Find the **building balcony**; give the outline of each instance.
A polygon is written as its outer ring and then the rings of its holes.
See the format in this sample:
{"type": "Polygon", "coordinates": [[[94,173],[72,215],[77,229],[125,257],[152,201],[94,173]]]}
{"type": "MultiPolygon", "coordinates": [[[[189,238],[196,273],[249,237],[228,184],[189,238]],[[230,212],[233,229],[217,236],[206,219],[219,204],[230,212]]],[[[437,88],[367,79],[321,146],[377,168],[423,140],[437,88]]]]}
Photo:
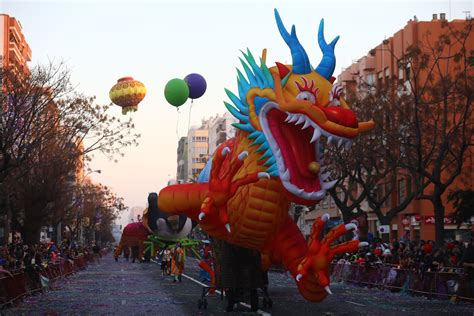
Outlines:
{"type": "Polygon", "coordinates": [[[350,68],[350,73],[354,75],[360,74],[359,73],[359,67],[358,63],[355,63],[351,65],[350,68]]]}
{"type": "Polygon", "coordinates": [[[359,66],[360,70],[364,71],[368,71],[376,69],[375,68],[375,57],[371,56],[364,56],[359,63],[359,66]]]}
{"type": "Polygon", "coordinates": [[[20,41],[23,37],[21,30],[22,28],[21,26],[15,18],[11,18],[10,16],[9,23],[9,30],[13,35],[16,39],[20,41]]]}
{"type": "Polygon", "coordinates": [[[10,59],[15,61],[19,63],[19,64],[23,64],[26,63],[26,62],[17,43],[13,42],[10,42],[9,45],[9,53],[10,59]]]}
{"type": "Polygon", "coordinates": [[[339,81],[344,82],[354,82],[355,80],[353,73],[352,75],[349,69],[347,69],[341,73],[339,77],[339,81]]]}

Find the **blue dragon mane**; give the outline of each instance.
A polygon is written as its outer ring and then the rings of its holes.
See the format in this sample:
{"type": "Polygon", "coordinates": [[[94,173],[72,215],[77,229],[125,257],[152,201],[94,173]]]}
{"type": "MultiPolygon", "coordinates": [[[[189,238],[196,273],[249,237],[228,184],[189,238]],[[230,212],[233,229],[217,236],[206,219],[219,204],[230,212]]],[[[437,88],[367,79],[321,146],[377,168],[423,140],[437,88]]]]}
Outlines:
{"type": "MultiPolygon", "coordinates": [[[[226,102],[224,104],[230,113],[240,121],[232,124],[236,128],[249,133],[248,139],[254,140],[250,146],[258,146],[256,152],[264,151],[263,155],[259,158],[260,160],[267,159],[263,166],[267,167],[266,171],[272,176],[279,176],[275,158],[272,151],[263,132],[255,129],[250,122],[246,97],[249,90],[255,87],[262,89],[269,88],[274,89],[274,83],[273,78],[264,60],[260,57],[260,65],[259,67],[249,49],[247,49],[247,53],[242,52],[245,61],[239,57],[247,78],[245,78],[241,71],[237,68],[238,78],[237,76],[238,91],[239,97],[229,90],[225,89],[227,95],[233,104],[226,102]]],[[[257,97],[255,100],[255,105],[257,116],[262,107],[269,99],[257,97]]],[[[286,82],[286,79],[282,84],[283,86],[286,82]]]]}

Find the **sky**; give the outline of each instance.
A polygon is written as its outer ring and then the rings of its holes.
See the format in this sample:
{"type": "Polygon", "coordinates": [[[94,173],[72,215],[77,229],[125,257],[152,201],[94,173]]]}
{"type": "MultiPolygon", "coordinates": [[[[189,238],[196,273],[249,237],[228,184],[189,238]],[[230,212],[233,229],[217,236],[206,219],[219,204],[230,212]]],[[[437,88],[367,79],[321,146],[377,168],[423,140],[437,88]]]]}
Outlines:
{"type": "MultiPolygon", "coordinates": [[[[367,54],[369,50],[402,28],[416,15],[419,20],[431,20],[433,13],[445,13],[448,19],[465,18],[465,10],[474,14],[474,1],[386,1],[264,0],[238,1],[234,0],[114,1],[69,0],[45,1],[0,0],[0,11],[18,19],[23,27],[23,32],[33,52],[33,57],[30,66],[46,63],[50,60],[64,60],[72,72],[72,79],[78,91],[97,97],[97,103],[109,103],[108,93],[119,77],[132,76],[145,84],[148,93],[136,112],[132,114],[136,127],[135,131],[141,134],[138,147],[126,148],[124,157],[117,157],[117,164],[101,154],[95,154],[90,166],[92,170],[100,169],[102,173],[91,173],[92,180],[111,187],[130,206],[145,206],[148,192],[157,192],[176,176],[177,145],[179,137],[186,135],[189,125],[200,124],[201,119],[226,112],[223,102],[228,100],[223,88],[236,92],[236,68],[241,69],[239,58],[242,50],[249,48],[255,56],[261,56],[262,49],[267,48],[267,65],[274,65],[275,61],[291,63],[290,51],[279,34],[272,9],[277,8],[287,29],[295,24],[298,37],[307,52],[313,66],[318,65],[322,55],[317,44],[317,32],[320,19],[325,18],[325,35],[328,42],[340,34],[340,39],[336,47],[337,62],[335,75],[354,61],[367,54]],[[165,101],[164,92],[165,83],[174,78],[183,78],[190,73],[199,73],[205,77],[208,87],[205,94],[191,105],[189,101],[178,110],[165,101]]],[[[121,117],[121,108],[114,107],[109,114],[121,117]]]]}

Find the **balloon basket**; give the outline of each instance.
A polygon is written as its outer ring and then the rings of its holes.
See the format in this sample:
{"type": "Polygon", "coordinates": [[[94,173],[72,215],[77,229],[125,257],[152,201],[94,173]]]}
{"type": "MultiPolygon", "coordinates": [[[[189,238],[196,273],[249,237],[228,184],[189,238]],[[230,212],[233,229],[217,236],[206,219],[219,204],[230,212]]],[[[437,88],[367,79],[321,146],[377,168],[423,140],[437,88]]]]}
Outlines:
{"type": "Polygon", "coordinates": [[[128,107],[123,107],[122,110],[122,115],[125,115],[130,112],[136,112],[138,108],[138,106],[130,106],[128,107]]]}

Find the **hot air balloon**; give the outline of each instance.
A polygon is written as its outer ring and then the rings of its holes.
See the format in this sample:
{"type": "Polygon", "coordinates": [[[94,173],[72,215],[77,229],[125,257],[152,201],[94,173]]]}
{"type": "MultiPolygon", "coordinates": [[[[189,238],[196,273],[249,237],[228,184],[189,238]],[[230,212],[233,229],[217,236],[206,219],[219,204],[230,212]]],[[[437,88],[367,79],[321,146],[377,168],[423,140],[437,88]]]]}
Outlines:
{"type": "Polygon", "coordinates": [[[130,77],[125,77],[118,79],[117,83],[112,87],[109,93],[109,96],[112,102],[117,105],[122,107],[122,114],[124,115],[130,111],[136,111],[138,107],[138,104],[142,101],[146,94],[146,89],[143,83],[130,77]]]}

